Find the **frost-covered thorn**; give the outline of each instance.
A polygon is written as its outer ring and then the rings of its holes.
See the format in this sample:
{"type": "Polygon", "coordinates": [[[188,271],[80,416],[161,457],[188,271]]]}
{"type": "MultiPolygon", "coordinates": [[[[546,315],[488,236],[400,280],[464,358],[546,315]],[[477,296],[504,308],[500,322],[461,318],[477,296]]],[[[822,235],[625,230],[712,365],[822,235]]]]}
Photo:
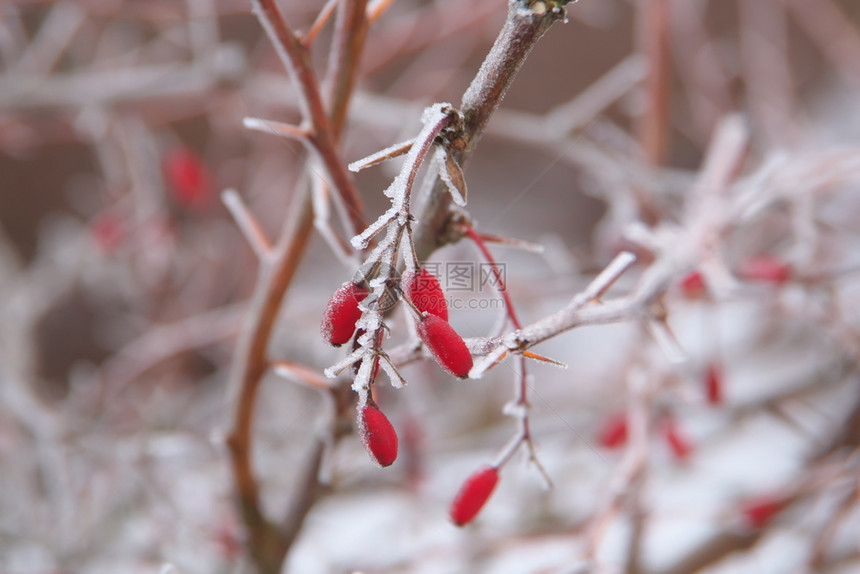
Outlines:
{"type": "Polygon", "coordinates": [[[401,388],[407,385],[408,381],[404,378],[388,355],[382,352],[377,359],[388,377],[392,385],[396,388],[401,388]]]}
{"type": "Polygon", "coordinates": [[[449,151],[443,147],[436,152],[435,159],[440,179],[445,183],[450,193],[454,203],[459,206],[465,206],[467,202],[467,188],[464,176],[460,167],[449,151]]]}
{"type": "Polygon", "coordinates": [[[478,233],[479,237],[486,243],[495,243],[515,248],[534,253],[544,253],[545,249],[543,245],[518,239],[485,233],[478,233]]]}
{"type": "Polygon", "coordinates": [[[393,205],[377,219],[358,235],[354,236],[350,241],[351,244],[355,249],[360,250],[367,248],[369,241],[389,224],[397,218],[398,210],[393,205]]]}
{"type": "Polygon", "coordinates": [[[361,360],[367,353],[366,349],[359,348],[340,361],[322,371],[327,378],[335,378],[342,372],[352,365],[357,361],[361,360]]]}
{"type": "Polygon", "coordinates": [[[309,134],[307,130],[298,126],[259,118],[249,117],[243,118],[243,126],[247,129],[263,132],[304,142],[306,142],[309,134]]]}
{"type": "Polygon", "coordinates": [[[568,369],[568,364],[549,358],[527,350],[521,352],[524,357],[548,364],[563,369],[568,369]]]}
{"type": "Polygon", "coordinates": [[[359,160],[354,161],[348,165],[348,169],[353,172],[358,172],[369,167],[377,165],[383,162],[403,155],[409,152],[415,142],[415,137],[411,139],[395,144],[359,160]]]}
{"type": "Polygon", "coordinates": [[[478,379],[482,377],[484,373],[494,366],[508,353],[507,345],[501,344],[494,349],[489,353],[477,361],[469,373],[469,378],[474,379],[478,379]]]}

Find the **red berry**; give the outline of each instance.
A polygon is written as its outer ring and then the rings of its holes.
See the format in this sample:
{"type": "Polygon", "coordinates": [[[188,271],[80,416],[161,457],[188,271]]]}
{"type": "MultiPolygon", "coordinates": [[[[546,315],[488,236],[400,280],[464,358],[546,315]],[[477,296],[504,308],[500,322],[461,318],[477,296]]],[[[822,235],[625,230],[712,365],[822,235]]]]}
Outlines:
{"type": "Polygon", "coordinates": [[[787,507],[789,500],[783,497],[767,496],[747,501],[743,504],[740,511],[747,525],[752,528],[759,529],[767,525],[773,518],[787,507]]]}
{"type": "Polygon", "coordinates": [[[403,274],[401,281],[401,285],[403,292],[409,301],[421,312],[425,312],[438,317],[448,322],[448,309],[443,290],[437,278],[422,267],[418,272],[408,271],[403,274]]]}
{"type": "Polygon", "coordinates": [[[618,448],[626,443],[628,434],[627,417],[625,413],[620,413],[612,416],[605,422],[598,436],[598,443],[605,448],[612,449],[618,448]]]}
{"type": "Polygon", "coordinates": [[[366,449],[373,459],[382,467],[388,467],[396,460],[398,448],[398,438],[395,430],[388,419],[378,408],[375,404],[368,403],[360,412],[358,418],[358,427],[361,440],[366,449]]]}
{"type": "Polygon", "coordinates": [[[674,419],[670,419],[665,422],[663,429],[664,436],[670,448],[672,453],[677,460],[685,460],[691,455],[693,448],[686,436],[682,432],[674,419]]]}
{"type": "Polygon", "coordinates": [[[164,173],[169,189],[180,202],[185,205],[198,205],[206,202],[210,199],[213,187],[212,179],[207,168],[199,156],[188,148],[180,148],[168,154],[164,159],[164,173]]]}
{"type": "Polygon", "coordinates": [[[473,365],[473,359],[464,341],[446,321],[435,315],[424,313],[423,319],[418,322],[417,327],[418,334],[439,365],[449,373],[459,378],[466,378],[473,365]]]}
{"type": "Polygon", "coordinates": [[[356,323],[362,315],[359,304],[368,294],[369,290],[349,280],[339,287],[332,296],[325,310],[321,326],[321,333],[324,339],[334,346],[339,346],[349,341],[354,333],[356,323]]]}
{"type": "Polygon", "coordinates": [[[452,521],[458,526],[462,526],[472,521],[489,499],[498,482],[499,476],[497,468],[489,466],[485,466],[478,470],[468,477],[459,490],[450,507],[449,514],[452,521]]]}
{"type": "Polygon", "coordinates": [[[125,239],[126,231],[124,223],[120,218],[107,214],[102,214],[90,223],[90,231],[94,240],[101,250],[107,253],[113,252],[122,242],[125,239]]]}
{"type": "Polygon", "coordinates": [[[705,389],[708,402],[712,405],[721,405],[723,402],[723,394],[722,385],[723,375],[719,367],[714,364],[709,364],[706,370],[705,377],[705,389]]]}
{"type": "Polygon", "coordinates": [[[791,267],[786,263],[773,256],[763,255],[759,255],[751,258],[744,263],[740,271],[740,275],[745,279],[782,285],[790,279],[792,272],[791,267]]]}
{"type": "Polygon", "coordinates": [[[698,271],[693,271],[681,280],[681,288],[684,295],[692,300],[703,296],[706,291],[706,285],[702,274],[698,271]]]}

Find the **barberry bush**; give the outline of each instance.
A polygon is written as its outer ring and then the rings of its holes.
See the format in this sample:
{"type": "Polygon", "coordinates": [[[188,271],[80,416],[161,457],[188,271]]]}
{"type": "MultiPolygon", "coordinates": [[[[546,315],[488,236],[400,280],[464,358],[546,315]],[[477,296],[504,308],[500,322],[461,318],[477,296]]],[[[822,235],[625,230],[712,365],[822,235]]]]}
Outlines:
{"type": "Polygon", "coordinates": [[[852,0],[476,0],[342,0],[287,2],[272,0],[18,0],[0,5],[0,572],[12,574],[44,572],[295,572],[689,573],[698,572],[854,572],[860,567],[856,533],[860,528],[860,314],[860,10],[852,0]]]}

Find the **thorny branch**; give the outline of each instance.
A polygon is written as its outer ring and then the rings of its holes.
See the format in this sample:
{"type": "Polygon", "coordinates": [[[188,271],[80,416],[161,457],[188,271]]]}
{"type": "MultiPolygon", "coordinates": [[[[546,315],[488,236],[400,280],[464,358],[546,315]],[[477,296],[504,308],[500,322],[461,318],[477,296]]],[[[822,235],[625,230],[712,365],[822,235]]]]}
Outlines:
{"type": "MultiPolygon", "coordinates": [[[[280,571],[283,560],[299,531],[305,516],[323,490],[319,482],[319,470],[327,440],[317,436],[312,454],[303,473],[305,479],[281,525],[277,526],[265,516],[260,503],[259,485],[252,466],[252,425],[254,406],[262,379],[269,367],[268,346],[280,306],[305,251],[314,224],[309,187],[303,187],[295,194],[291,214],[276,245],[260,259],[259,279],[237,347],[231,378],[230,402],[235,408],[231,429],[227,438],[242,516],[249,533],[248,548],[261,574],[280,571]]],[[[340,132],[333,131],[325,111],[306,46],[292,33],[273,0],[259,0],[254,6],[262,25],[269,34],[277,51],[301,92],[305,118],[309,122],[308,139],[321,158],[349,210],[350,220],[357,230],[362,227],[361,203],[335,147],[340,132]]],[[[355,63],[349,56],[334,60],[331,68],[333,92],[330,101],[330,112],[340,129],[355,82],[355,63]]],[[[357,15],[346,7],[339,16],[336,53],[361,48],[367,30],[363,10],[357,15]]],[[[341,409],[335,407],[335,417],[340,416],[341,409]]],[[[351,56],[358,59],[360,51],[351,56]]]]}
{"type": "MultiPolygon", "coordinates": [[[[690,202],[688,221],[701,222],[681,229],[667,230],[663,236],[652,235],[642,228],[634,228],[629,231],[659,255],[659,259],[644,272],[630,295],[614,299],[601,301],[599,305],[586,305],[606,290],[606,285],[594,284],[579,295],[563,310],[503,336],[472,343],[472,351],[477,354],[486,354],[487,358],[474,368],[473,376],[478,377],[504,352],[526,349],[568,330],[582,325],[611,323],[634,317],[650,320],[660,320],[659,299],[672,282],[690,271],[703,259],[707,260],[716,256],[710,251],[714,238],[725,234],[743,198],[728,193],[728,186],[738,170],[746,144],[746,130],[740,118],[730,116],[721,126],[714,137],[706,163],[690,202]],[[732,198],[734,203],[724,204],[732,198]]],[[[607,269],[618,266],[622,272],[633,260],[611,264],[607,269]]]]}

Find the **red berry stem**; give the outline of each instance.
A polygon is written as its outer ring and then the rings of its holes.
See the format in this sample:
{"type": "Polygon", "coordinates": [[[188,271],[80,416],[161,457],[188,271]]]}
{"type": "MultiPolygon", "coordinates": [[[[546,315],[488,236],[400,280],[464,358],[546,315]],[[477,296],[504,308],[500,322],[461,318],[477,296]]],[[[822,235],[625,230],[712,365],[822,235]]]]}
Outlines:
{"type": "Polygon", "coordinates": [[[497,289],[505,302],[507,313],[515,329],[521,329],[522,325],[519,320],[512,302],[509,296],[504,280],[496,262],[492,254],[489,250],[483,238],[470,226],[463,226],[464,233],[475,243],[490,266],[496,280],[497,289]]]}
{"type": "MultiPolygon", "coordinates": [[[[520,411],[517,415],[519,426],[519,431],[502,455],[497,467],[505,464],[519,447],[525,443],[528,450],[530,459],[539,471],[542,477],[548,485],[552,484],[550,477],[538,460],[532,440],[528,413],[529,405],[528,397],[529,383],[526,360],[521,352],[517,357],[518,370],[517,395],[513,404],[520,411]]],[[[483,237],[478,233],[469,224],[463,227],[463,233],[474,242],[490,266],[496,281],[497,290],[505,302],[506,311],[515,329],[522,329],[522,325],[519,319],[500,270],[483,237]]]]}

